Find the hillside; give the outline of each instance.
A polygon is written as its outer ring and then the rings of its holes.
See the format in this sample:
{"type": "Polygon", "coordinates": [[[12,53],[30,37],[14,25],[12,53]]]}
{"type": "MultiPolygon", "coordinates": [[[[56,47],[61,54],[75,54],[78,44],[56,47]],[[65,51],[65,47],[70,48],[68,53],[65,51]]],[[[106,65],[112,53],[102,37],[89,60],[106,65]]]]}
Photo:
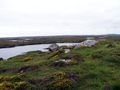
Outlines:
{"type": "Polygon", "coordinates": [[[66,47],[62,47],[57,51],[51,52],[47,52],[35,51],[29,52],[24,55],[21,55],[14,57],[11,58],[6,61],[0,61],[0,90],[120,90],[120,42],[116,41],[102,41],[93,47],[85,47],[71,48],[71,51],[67,53],[63,52],[65,51],[62,49],[66,47]],[[61,59],[70,59],[71,61],[66,63],[59,61],[61,59]]]}

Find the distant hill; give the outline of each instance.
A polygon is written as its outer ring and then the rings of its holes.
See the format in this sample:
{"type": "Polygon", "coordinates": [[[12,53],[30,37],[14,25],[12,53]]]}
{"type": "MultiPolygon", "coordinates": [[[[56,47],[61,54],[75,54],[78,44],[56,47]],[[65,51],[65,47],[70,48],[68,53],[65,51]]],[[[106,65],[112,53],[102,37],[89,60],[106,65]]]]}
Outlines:
{"type": "Polygon", "coordinates": [[[120,34],[108,34],[108,36],[120,36],[120,34]]]}

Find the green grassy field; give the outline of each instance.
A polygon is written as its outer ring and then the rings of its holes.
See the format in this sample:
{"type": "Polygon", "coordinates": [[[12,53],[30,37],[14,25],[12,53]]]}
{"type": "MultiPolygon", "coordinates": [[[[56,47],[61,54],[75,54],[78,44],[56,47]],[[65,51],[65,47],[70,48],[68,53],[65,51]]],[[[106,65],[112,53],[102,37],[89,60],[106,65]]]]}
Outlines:
{"type": "Polygon", "coordinates": [[[72,51],[66,54],[62,50],[62,49],[56,52],[46,53],[45,53],[38,51],[29,52],[24,55],[20,55],[9,59],[10,60],[4,61],[0,61],[0,90],[120,90],[120,43],[117,41],[101,41],[103,42],[99,42],[96,46],[88,48],[88,47],[75,48],[71,50],[72,51]],[[73,61],[67,65],[65,65],[62,63],[55,65],[54,66],[54,62],[64,57],[68,57],[67,58],[71,57],[73,61]]]}

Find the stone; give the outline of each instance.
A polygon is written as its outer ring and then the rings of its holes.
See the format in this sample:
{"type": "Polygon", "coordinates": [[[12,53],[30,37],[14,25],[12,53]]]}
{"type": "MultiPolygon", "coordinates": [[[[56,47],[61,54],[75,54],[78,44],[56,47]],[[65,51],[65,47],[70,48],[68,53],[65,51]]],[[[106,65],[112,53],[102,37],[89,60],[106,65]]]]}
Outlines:
{"type": "Polygon", "coordinates": [[[59,47],[56,43],[51,45],[47,48],[45,49],[48,49],[50,51],[57,51],[59,47]]]}
{"type": "Polygon", "coordinates": [[[61,59],[55,62],[60,62],[61,61],[67,64],[72,60],[70,59],[61,59]]]}
{"type": "Polygon", "coordinates": [[[99,42],[96,40],[86,40],[82,42],[76,47],[81,47],[82,46],[87,47],[91,47],[97,44],[99,42]]]}
{"type": "Polygon", "coordinates": [[[70,51],[70,49],[64,49],[65,53],[69,53],[70,51]]]}
{"type": "Polygon", "coordinates": [[[57,61],[56,61],[51,64],[51,66],[58,67],[63,67],[67,65],[69,65],[69,64],[71,61],[71,59],[61,59],[57,61]]]}

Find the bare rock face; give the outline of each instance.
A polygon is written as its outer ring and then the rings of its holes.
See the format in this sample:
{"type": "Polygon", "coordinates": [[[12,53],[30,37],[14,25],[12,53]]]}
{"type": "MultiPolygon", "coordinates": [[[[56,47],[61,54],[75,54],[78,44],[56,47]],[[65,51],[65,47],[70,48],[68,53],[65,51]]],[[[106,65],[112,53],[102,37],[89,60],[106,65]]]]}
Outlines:
{"type": "Polygon", "coordinates": [[[87,47],[91,47],[97,44],[99,42],[96,40],[86,40],[82,42],[76,47],[81,47],[82,46],[87,47]]]}
{"type": "Polygon", "coordinates": [[[56,43],[51,45],[47,48],[49,51],[57,51],[59,47],[56,43]]]}
{"type": "Polygon", "coordinates": [[[72,50],[69,49],[64,49],[65,53],[68,53],[72,50]]]}

